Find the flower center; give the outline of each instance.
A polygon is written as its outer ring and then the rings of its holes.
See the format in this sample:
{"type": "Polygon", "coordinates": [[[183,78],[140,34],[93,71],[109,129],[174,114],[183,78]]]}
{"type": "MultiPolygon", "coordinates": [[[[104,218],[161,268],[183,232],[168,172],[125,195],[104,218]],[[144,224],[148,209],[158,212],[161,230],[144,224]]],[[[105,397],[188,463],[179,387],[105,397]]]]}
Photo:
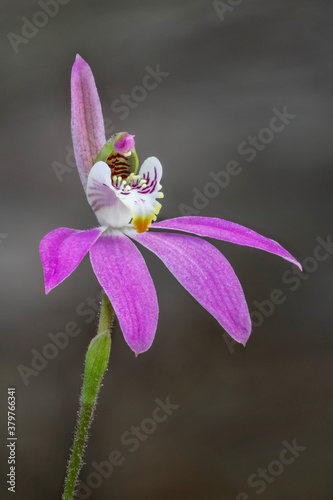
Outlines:
{"type": "MultiPolygon", "coordinates": [[[[162,174],[162,167],[158,159],[154,157],[147,158],[141,166],[139,175],[137,175],[138,167],[138,158],[135,149],[135,145],[134,136],[124,132],[113,135],[100,151],[95,161],[95,166],[101,162],[104,164],[104,177],[110,175],[111,187],[108,179],[104,187],[108,184],[115,193],[118,199],[129,209],[132,216],[132,223],[138,233],[146,231],[159,212],[162,205],[156,199],[163,198],[163,193],[160,192],[161,186],[160,182],[162,174]],[[109,175],[108,168],[111,170],[109,175]]],[[[124,216],[124,207],[119,204],[112,204],[113,218],[111,224],[109,217],[108,224],[112,227],[121,227],[127,224],[128,210],[124,216]],[[121,213],[121,224],[117,220],[117,226],[115,225],[114,218],[118,212],[119,218],[121,213]]],[[[92,201],[91,205],[96,211],[92,204],[97,195],[94,185],[90,195],[92,201]]],[[[99,169],[96,173],[97,182],[101,182],[99,169]]],[[[99,167],[103,170],[103,166],[99,167]]],[[[109,198],[106,199],[110,202],[109,198]]]]}
{"type": "MultiPolygon", "coordinates": [[[[147,186],[147,179],[143,178],[141,179],[139,175],[136,175],[132,173],[125,178],[120,175],[115,174],[111,176],[112,185],[117,189],[122,190],[123,194],[127,194],[133,189],[138,189],[142,188],[141,193],[147,186]]],[[[113,173],[112,168],[111,171],[113,173]]]]}

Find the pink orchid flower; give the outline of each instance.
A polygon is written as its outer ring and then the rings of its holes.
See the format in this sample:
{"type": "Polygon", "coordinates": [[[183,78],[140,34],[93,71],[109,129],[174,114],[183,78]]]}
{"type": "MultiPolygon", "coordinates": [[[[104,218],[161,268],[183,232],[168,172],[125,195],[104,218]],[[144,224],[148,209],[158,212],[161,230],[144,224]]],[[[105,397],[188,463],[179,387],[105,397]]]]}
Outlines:
{"type": "Polygon", "coordinates": [[[191,233],[197,236],[213,238],[260,249],[278,255],[302,268],[295,258],[276,242],[240,225],[217,218],[189,216],[153,223],[161,207],[157,199],[162,198],[161,188],[162,166],[157,158],[151,157],[145,160],[139,170],[135,147],[134,136],[123,132],[112,136],[110,140],[106,141],[101,105],[92,72],[89,65],[78,55],[72,70],[71,88],[72,102],[72,133],[75,156],[80,177],[89,203],[96,215],[100,226],[86,231],[66,228],[56,229],[45,236],[40,245],[40,253],[44,271],[46,293],[66,279],[77,267],[85,255],[89,252],[94,273],[113,306],[125,339],[131,349],[137,354],[146,351],[151,345],[156,331],[158,318],[158,304],[155,287],[144,260],[133,240],[155,253],[184,287],[220,324],[235,340],[245,345],[251,332],[251,322],[248,308],[240,282],[228,261],[214,246],[201,238],[186,234],[161,231],[167,230],[191,233]],[[154,231],[147,231],[150,226],[154,231]]]}

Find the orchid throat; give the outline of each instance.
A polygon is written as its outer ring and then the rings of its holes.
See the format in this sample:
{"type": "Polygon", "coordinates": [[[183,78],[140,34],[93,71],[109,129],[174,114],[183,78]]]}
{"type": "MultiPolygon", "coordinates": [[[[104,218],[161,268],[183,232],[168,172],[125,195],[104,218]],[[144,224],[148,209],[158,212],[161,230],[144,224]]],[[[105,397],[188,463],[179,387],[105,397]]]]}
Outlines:
{"type": "Polygon", "coordinates": [[[156,200],[163,197],[160,181],[162,174],[162,166],[157,158],[151,157],[145,160],[138,172],[139,161],[135,149],[134,136],[124,132],[113,135],[100,151],[89,174],[87,183],[86,192],[88,200],[95,213],[100,224],[112,229],[119,229],[128,225],[131,221],[139,234],[146,231],[161,209],[161,204],[156,200]]]}

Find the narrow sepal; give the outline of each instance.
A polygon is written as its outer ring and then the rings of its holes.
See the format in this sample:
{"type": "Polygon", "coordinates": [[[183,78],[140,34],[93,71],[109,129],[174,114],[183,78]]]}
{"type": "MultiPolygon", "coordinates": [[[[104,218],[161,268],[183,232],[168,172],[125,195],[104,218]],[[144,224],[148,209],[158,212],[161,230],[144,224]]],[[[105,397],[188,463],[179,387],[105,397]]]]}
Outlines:
{"type": "Polygon", "coordinates": [[[301,264],[284,248],[280,244],[273,240],[263,236],[250,229],[243,226],[223,219],[207,217],[188,216],[167,220],[153,224],[151,228],[175,230],[186,232],[200,236],[213,238],[259,249],[277,255],[290,262],[302,269],[301,264]]]}
{"type": "Polygon", "coordinates": [[[85,231],[81,231],[68,228],[59,228],[47,234],[42,240],[40,244],[40,255],[44,271],[45,289],[46,294],[69,276],[76,268],[80,263],[91,247],[100,236],[106,227],[101,227],[85,231]]]}
{"type": "Polygon", "coordinates": [[[243,344],[247,343],[251,330],[251,322],[248,308],[242,287],[232,267],[225,257],[212,245],[206,241],[192,236],[168,233],[155,233],[151,232],[140,234],[132,232],[130,236],[139,242],[157,255],[181,284],[221,325],[235,340],[243,344]]]}
{"type": "Polygon", "coordinates": [[[130,348],[137,354],[144,352],[151,346],[156,332],[158,317],[158,305],[155,287],[144,260],[139,251],[131,240],[122,234],[118,236],[104,236],[91,248],[90,256],[93,269],[100,284],[109,298],[118,319],[125,339],[130,348]]]}
{"type": "Polygon", "coordinates": [[[71,89],[71,109],[72,113],[71,120],[72,135],[75,157],[80,177],[84,188],[86,187],[86,183],[89,172],[92,167],[99,152],[106,141],[104,124],[101,105],[96,86],[93,74],[88,64],[78,55],[72,68],[71,89]]]}

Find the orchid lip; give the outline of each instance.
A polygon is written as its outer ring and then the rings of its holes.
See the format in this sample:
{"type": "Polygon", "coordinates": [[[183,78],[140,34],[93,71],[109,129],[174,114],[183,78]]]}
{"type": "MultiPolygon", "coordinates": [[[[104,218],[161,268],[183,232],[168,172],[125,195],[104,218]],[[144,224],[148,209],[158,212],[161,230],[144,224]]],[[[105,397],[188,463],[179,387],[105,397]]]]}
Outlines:
{"type": "Polygon", "coordinates": [[[159,213],[161,205],[157,200],[164,197],[160,191],[161,187],[162,167],[158,159],[154,157],[146,159],[137,173],[129,172],[130,164],[127,169],[126,161],[110,154],[108,158],[112,157],[109,163],[101,160],[96,163],[91,170],[88,177],[86,193],[88,201],[95,213],[100,224],[116,229],[126,227],[131,221],[139,233],[146,231],[159,213]]]}

